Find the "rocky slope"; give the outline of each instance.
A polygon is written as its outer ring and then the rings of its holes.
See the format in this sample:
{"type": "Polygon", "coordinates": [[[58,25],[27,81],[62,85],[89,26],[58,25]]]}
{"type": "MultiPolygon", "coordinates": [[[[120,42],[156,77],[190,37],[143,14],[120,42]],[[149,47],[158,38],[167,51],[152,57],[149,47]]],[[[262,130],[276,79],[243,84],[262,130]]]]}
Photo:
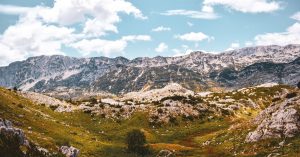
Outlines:
{"type": "Polygon", "coordinates": [[[299,92],[292,92],[290,93],[284,94],[280,97],[276,97],[274,100],[279,102],[275,102],[270,106],[261,112],[256,118],[254,122],[259,125],[254,131],[249,133],[246,139],[247,142],[253,142],[258,141],[263,139],[274,138],[288,138],[293,137],[300,133],[300,96],[299,92]]]}
{"type": "MultiPolygon", "coordinates": [[[[176,156],[212,156],[265,156],[277,154],[284,156],[296,156],[299,152],[300,135],[299,130],[299,90],[293,87],[271,83],[225,92],[193,92],[173,83],[161,89],[148,90],[126,94],[120,97],[101,98],[97,96],[82,100],[73,100],[68,103],[78,110],[58,112],[47,105],[42,105],[34,98],[39,95],[33,93],[34,97],[24,97],[21,92],[0,88],[0,117],[11,121],[26,134],[29,140],[52,153],[60,152],[66,155],[77,154],[79,148],[81,157],[90,156],[122,156],[127,157],[136,156],[127,152],[125,142],[127,133],[134,129],[140,129],[145,135],[152,154],[146,157],[154,156],[163,150],[170,150],[176,156]],[[145,96],[142,100],[138,95],[145,96]]],[[[41,96],[47,102],[58,102],[48,97],[41,96]]],[[[4,143],[0,141],[0,148],[4,143]]]]}
{"type": "Polygon", "coordinates": [[[148,89],[161,88],[171,82],[175,82],[195,91],[221,86],[225,87],[236,88],[261,84],[269,81],[280,82],[292,85],[299,77],[299,61],[293,61],[300,56],[300,45],[288,45],[283,47],[277,46],[266,46],[252,47],[216,54],[212,54],[201,52],[194,52],[188,55],[177,57],[168,57],[138,58],[131,60],[122,57],[112,58],[101,57],[85,58],[77,58],[62,56],[42,56],[29,58],[24,61],[15,62],[5,67],[0,67],[0,86],[9,87],[17,87],[23,90],[28,90],[42,92],[52,92],[73,90],[85,93],[101,92],[103,91],[117,94],[148,89]],[[275,74],[269,71],[275,69],[275,74]],[[234,82],[240,82],[236,86],[234,82]]]}

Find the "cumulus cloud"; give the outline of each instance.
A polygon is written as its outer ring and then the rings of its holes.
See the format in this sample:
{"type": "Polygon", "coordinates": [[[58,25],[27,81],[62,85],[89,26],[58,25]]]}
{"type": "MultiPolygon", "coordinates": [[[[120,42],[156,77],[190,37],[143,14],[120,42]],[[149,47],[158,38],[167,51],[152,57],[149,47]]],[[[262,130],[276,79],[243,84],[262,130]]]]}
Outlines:
{"type": "Polygon", "coordinates": [[[175,15],[185,16],[190,18],[199,19],[215,19],[219,18],[219,16],[213,12],[205,12],[208,10],[202,11],[188,10],[184,10],[181,9],[177,10],[168,10],[160,14],[163,14],[161,15],[172,16],[177,16],[175,15]]]}
{"type": "Polygon", "coordinates": [[[75,0],[57,0],[52,8],[46,7],[35,7],[29,15],[30,18],[33,17],[39,18],[48,23],[57,23],[61,25],[72,25],[78,23],[84,23],[83,33],[89,33],[90,35],[99,36],[104,35],[108,32],[112,32],[116,33],[118,32],[117,28],[115,24],[121,21],[121,20],[118,14],[120,13],[131,14],[135,17],[141,19],[147,19],[147,17],[142,14],[141,11],[131,4],[131,3],[124,0],[95,0],[91,1],[75,0]]]}
{"type": "Polygon", "coordinates": [[[178,39],[186,41],[190,41],[197,42],[205,40],[209,41],[214,40],[214,37],[211,37],[201,32],[191,32],[189,33],[188,33],[180,35],[175,35],[175,38],[178,39]]]}
{"type": "Polygon", "coordinates": [[[280,2],[272,0],[243,0],[242,2],[239,0],[204,0],[203,5],[204,5],[203,9],[208,10],[207,8],[217,5],[222,5],[230,9],[241,12],[246,13],[263,13],[272,12],[280,9],[280,2]]]}
{"type": "Polygon", "coordinates": [[[59,27],[51,25],[44,25],[40,22],[36,21],[35,22],[29,21],[31,22],[21,22],[15,25],[8,27],[0,38],[1,52],[1,59],[3,59],[2,64],[17,60],[24,59],[31,56],[38,55],[44,55],[65,54],[61,50],[62,45],[72,42],[75,38],[71,35],[75,30],[64,27],[59,27]]]}
{"type": "Polygon", "coordinates": [[[128,44],[128,42],[141,41],[150,41],[151,39],[151,37],[146,35],[132,35],[128,36],[123,36],[121,39],[117,40],[113,40],[93,39],[84,39],[77,42],[71,44],[70,46],[76,49],[78,49],[83,56],[87,56],[91,54],[92,53],[96,53],[101,54],[105,56],[109,56],[112,54],[118,54],[123,53],[128,44]]]}
{"type": "Polygon", "coordinates": [[[38,6],[29,8],[30,7],[25,7],[6,5],[0,5],[0,13],[7,14],[12,14],[19,15],[19,21],[14,25],[8,27],[0,37],[0,45],[1,51],[0,58],[1,60],[0,65],[6,65],[10,62],[27,58],[31,56],[43,55],[64,54],[61,49],[64,47],[71,47],[76,49],[81,52],[87,50],[86,54],[90,54],[91,52],[102,53],[106,55],[118,52],[123,52],[129,42],[138,41],[147,41],[152,40],[150,36],[143,35],[131,36],[125,36],[118,40],[112,41],[100,39],[105,35],[109,33],[118,33],[117,23],[121,22],[121,18],[119,14],[124,14],[131,15],[138,19],[147,19],[140,10],[127,1],[123,0],[95,0],[91,1],[77,0],[55,0],[53,7],[38,6]],[[76,27],[79,25],[83,27],[76,27]]]}
{"type": "Polygon", "coordinates": [[[162,42],[162,43],[159,44],[155,49],[155,51],[161,53],[161,52],[165,52],[168,48],[168,45],[162,42]]]}
{"type": "Polygon", "coordinates": [[[103,54],[104,56],[108,56],[113,53],[119,53],[123,52],[127,45],[127,42],[122,40],[111,41],[107,40],[97,39],[92,39],[90,40],[84,39],[82,40],[77,42],[70,45],[74,48],[80,50],[81,53],[85,56],[86,56],[94,52],[99,54],[103,54]]]}
{"type": "Polygon", "coordinates": [[[160,27],[153,28],[152,31],[155,32],[169,31],[171,30],[171,28],[162,26],[158,26],[160,27]]]}
{"type": "Polygon", "coordinates": [[[15,15],[24,14],[28,12],[28,10],[29,12],[31,8],[29,7],[24,7],[9,5],[1,5],[0,3],[0,13],[7,14],[15,15]]]}
{"type": "Polygon", "coordinates": [[[295,13],[295,14],[290,17],[295,20],[300,21],[300,12],[299,12],[295,13]]]}
{"type": "Polygon", "coordinates": [[[281,45],[296,44],[300,44],[300,23],[296,22],[298,23],[294,23],[292,26],[288,27],[286,31],[284,32],[274,33],[270,33],[262,34],[255,36],[254,40],[255,40],[256,45],[281,45]]]}

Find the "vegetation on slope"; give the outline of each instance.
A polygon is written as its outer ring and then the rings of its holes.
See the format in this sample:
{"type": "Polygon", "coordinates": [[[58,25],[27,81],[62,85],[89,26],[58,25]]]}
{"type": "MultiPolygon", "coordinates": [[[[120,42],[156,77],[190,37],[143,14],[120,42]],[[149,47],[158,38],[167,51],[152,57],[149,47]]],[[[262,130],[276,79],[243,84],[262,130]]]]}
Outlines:
{"type": "Polygon", "coordinates": [[[130,157],[138,155],[127,150],[126,139],[126,135],[131,131],[136,129],[143,132],[150,150],[149,156],[155,156],[160,150],[165,149],[175,151],[176,156],[231,156],[235,154],[238,156],[256,156],[267,155],[274,151],[283,154],[293,155],[297,153],[297,147],[300,143],[300,137],[295,137],[286,139],[287,146],[280,147],[278,144],[283,139],[275,139],[263,140],[262,142],[250,143],[244,142],[247,133],[255,128],[249,121],[261,110],[271,104],[275,95],[285,89],[291,90],[291,87],[281,86],[277,86],[269,88],[254,88],[249,90],[254,95],[241,91],[236,91],[225,93],[219,93],[213,94],[213,96],[203,100],[206,103],[230,96],[232,99],[239,100],[245,98],[250,98],[262,108],[254,109],[248,109],[238,114],[233,116],[221,117],[216,117],[209,119],[199,119],[187,120],[179,116],[177,125],[163,125],[159,127],[154,127],[148,123],[149,117],[148,112],[136,112],[130,118],[117,120],[105,118],[80,111],[76,111],[68,113],[58,113],[44,106],[35,104],[29,100],[22,97],[16,92],[0,88],[0,117],[12,121],[15,126],[24,130],[27,137],[37,145],[47,149],[52,152],[57,152],[59,147],[63,145],[71,145],[81,150],[80,156],[96,156],[103,156],[107,157],[114,156],[130,157]]]}

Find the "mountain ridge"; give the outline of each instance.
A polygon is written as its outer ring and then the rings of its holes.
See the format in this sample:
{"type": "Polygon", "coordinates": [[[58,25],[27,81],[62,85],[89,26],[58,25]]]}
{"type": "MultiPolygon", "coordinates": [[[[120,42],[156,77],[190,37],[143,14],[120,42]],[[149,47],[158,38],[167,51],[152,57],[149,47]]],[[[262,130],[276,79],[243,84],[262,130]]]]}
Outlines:
{"type": "MultiPolygon", "coordinates": [[[[152,58],[146,57],[141,57],[130,60],[124,57],[118,57],[114,58],[102,57],[78,58],[74,57],[56,55],[52,56],[45,56],[31,57],[25,60],[12,63],[8,66],[4,67],[0,67],[0,73],[2,77],[0,79],[0,86],[9,87],[17,87],[26,91],[28,90],[40,92],[47,92],[71,89],[76,89],[86,91],[102,91],[114,93],[124,93],[141,90],[148,86],[152,89],[155,88],[160,88],[171,82],[175,82],[180,84],[189,89],[198,90],[206,90],[223,83],[218,80],[213,79],[212,75],[218,75],[230,68],[235,71],[243,71],[243,69],[256,63],[268,62],[276,64],[289,63],[300,57],[300,45],[294,45],[280,46],[273,45],[267,46],[248,47],[236,50],[228,51],[217,54],[213,54],[197,51],[191,53],[187,55],[176,57],[167,57],[157,56],[152,58]]],[[[258,83],[266,83],[267,79],[258,83]]],[[[298,63],[294,65],[298,68],[298,63]]]]}

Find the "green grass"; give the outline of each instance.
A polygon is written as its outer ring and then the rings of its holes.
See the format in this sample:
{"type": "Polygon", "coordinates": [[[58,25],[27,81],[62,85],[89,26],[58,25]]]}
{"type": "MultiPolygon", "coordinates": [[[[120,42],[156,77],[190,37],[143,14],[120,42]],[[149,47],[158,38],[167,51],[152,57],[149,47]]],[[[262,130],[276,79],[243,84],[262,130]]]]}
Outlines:
{"type": "MultiPolygon", "coordinates": [[[[65,144],[69,144],[81,150],[80,156],[87,157],[121,157],[132,157],[137,156],[126,151],[125,138],[127,133],[133,129],[141,129],[145,134],[152,153],[148,156],[154,156],[160,149],[175,149],[177,156],[187,156],[191,157],[208,156],[232,156],[234,150],[240,156],[255,156],[266,155],[276,148],[265,146],[279,141],[266,140],[262,142],[251,144],[243,142],[248,132],[255,128],[247,122],[256,115],[258,111],[250,109],[246,111],[253,114],[247,115],[240,113],[237,118],[228,117],[223,119],[219,118],[215,118],[209,121],[204,121],[196,119],[193,121],[186,121],[178,118],[178,125],[165,125],[153,128],[148,122],[148,112],[136,112],[130,119],[120,120],[106,119],[81,112],[65,113],[57,113],[46,107],[41,105],[37,105],[28,100],[20,96],[15,92],[0,88],[0,117],[11,120],[16,127],[23,129],[27,137],[35,143],[53,152],[57,151],[58,147],[65,144]],[[211,144],[205,147],[201,144],[208,140],[212,140],[211,144]],[[228,129],[232,126],[238,124],[237,129],[228,129]]],[[[295,155],[300,144],[300,138],[296,137],[288,140],[291,145],[282,149],[286,154],[295,155]]],[[[256,95],[257,98],[275,94],[280,88],[271,90],[261,89],[257,89],[256,93],[261,93],[261,95],[256,95]]],[[[246,95],[240,95],[235,98],[243,97],[246,95]]],[[[219,94],[221,98],[226,95],[219,94]]]]}

